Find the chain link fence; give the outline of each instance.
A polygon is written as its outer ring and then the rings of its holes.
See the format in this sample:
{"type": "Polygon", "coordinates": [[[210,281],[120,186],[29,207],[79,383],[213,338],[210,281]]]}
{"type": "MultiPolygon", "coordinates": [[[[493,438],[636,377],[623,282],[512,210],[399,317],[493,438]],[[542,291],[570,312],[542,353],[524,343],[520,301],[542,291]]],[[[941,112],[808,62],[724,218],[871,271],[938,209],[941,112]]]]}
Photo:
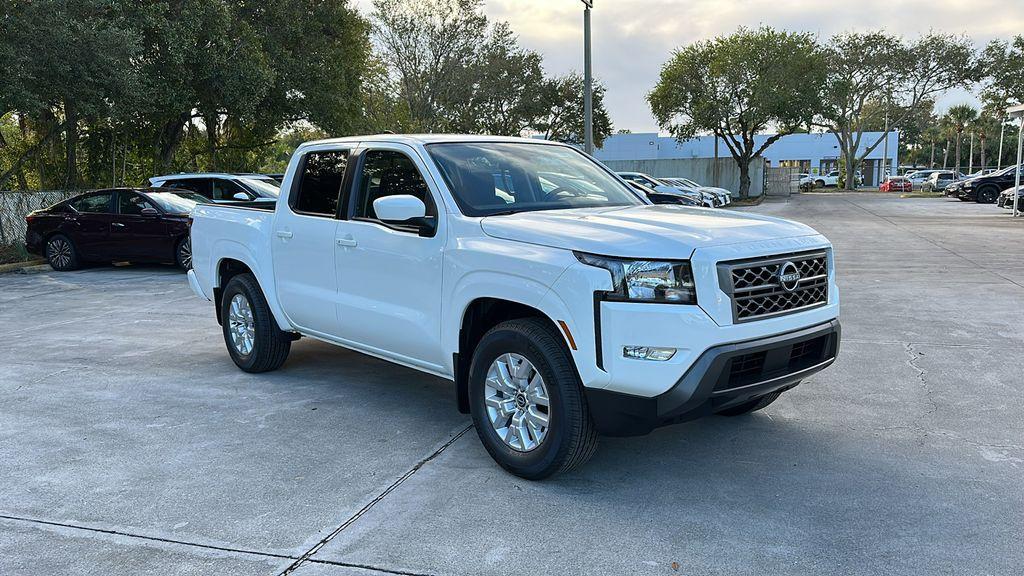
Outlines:
{"type": "Polygon", "coordinates": [[[27,255],[24,248],[24,243],[26,228],[25,216],[35,210],[47,207],[70,197],[77,193],[76,191],[62,190],[49,190],[47,191],[0,191],[0,263],[25,259],[27,255]]]}

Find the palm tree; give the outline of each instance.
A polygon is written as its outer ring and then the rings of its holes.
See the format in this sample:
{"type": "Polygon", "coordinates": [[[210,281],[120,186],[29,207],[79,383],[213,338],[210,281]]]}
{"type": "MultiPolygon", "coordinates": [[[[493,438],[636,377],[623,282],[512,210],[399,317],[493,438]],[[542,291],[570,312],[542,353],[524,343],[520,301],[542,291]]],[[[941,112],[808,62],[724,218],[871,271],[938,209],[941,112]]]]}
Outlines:
{"type": "Polygon", "coordinates": [[[967,104],[961,104],[950,107],[944,116],[948,119],[948,124],[953,128],[956,134],[955,153],[956,171],[959,175],[961,167],[961,145],[962,135],[969,125],[974,122],[978,115],[978,110],[967,104]]]}

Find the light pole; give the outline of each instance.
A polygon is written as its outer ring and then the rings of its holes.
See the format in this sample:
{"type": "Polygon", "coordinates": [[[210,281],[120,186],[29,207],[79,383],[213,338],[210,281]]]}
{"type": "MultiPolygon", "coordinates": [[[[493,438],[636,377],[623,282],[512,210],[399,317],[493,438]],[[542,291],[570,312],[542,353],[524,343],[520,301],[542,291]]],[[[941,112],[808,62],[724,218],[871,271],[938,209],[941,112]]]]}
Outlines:
{"type": "Polygon", "coordinates": [[[584,15],[584,151],[588,154],[593,154],[593,117],[591,51],[591,10],[593,6],[593,0],[581,0],[585,6],[584,15]]]}
{"type": "Polygon", "coordinates": [[[1014,191],[1011,195],[1011,200],[1013,204],[1013,218],[1018,215],[1020,201],[1018,197],[1021,180],[1022,151],[1024,151],[1024,105],[1019,105],[1013,107],[1007,108],[1006,113],[1011,118],[1019,118],[1020,120],[1018,131],[1018,141],[1017,162],[1015,172],[1015,180],[1014,191]]]}
{"type": "Polygon", "coordinates": [[[1002,169],[1001,163],[1003,151],[1003,143],[1005,131],[1006,123],[1006,118],[1001,116],[1000,120],[1000,124],[1001,128],[997,159],[997,171],[1002,169]]]}

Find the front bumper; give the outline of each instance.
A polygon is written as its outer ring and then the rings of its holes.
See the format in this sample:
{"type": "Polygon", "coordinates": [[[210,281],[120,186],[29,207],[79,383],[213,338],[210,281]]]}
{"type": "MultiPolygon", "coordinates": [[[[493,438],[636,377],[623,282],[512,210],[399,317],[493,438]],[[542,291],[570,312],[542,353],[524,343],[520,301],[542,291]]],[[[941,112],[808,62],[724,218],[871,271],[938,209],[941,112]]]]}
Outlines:
{"type": "Polygon", "coordinates": [[[783,334],[712,347],[703,352],[680,379],[666,392],[654,397],[645,397],[602,389],[585,388],[590,413],[600,434],[612,436],[632,436],[646,434],[658,427],[690,420],[712,414],[773,392],[794,387],[803,379],[823,369],[833,363],[838,353],[841,329],[837,318],[823,324],[783,334]]]}

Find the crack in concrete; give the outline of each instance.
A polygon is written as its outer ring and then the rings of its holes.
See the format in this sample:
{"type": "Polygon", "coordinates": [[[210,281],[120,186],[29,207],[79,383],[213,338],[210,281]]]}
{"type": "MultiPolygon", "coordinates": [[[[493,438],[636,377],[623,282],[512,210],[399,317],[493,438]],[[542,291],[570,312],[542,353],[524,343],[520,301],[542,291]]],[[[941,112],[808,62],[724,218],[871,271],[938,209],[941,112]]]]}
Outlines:
{"type": "Polygon", "coordinates": [[[938,407],[933,397],[933,391],[926,378],[928,372],[916,363],[924,354],[915,350],[912,342],[903,342],[904,350],[908,356],[907,364],[917,372],[918,380],[921,387],[925,392],[925,398],[931,408],[923,414],[915,418],[915,422],[923,418],[936,412],[938,407]]]}
{"type": "MultiPolygon", "coordinates": [[[[287,576],[299,568],[303,563],[310,561],[317,562],[310,558],[344,530],[350,526],[428,463],[437,457],[474,427],[470,425],[462,429],[428,456],[417,463],[354,514],[308,550],[282,572],[279,576],[287,576]]],[[[418,573],[397,572],[390,572],[407,576],[426,576],[418,573]]]]}
{"type": "MultiPolygon", "coordinates": [[[[268,558],[291,560],[299,560],[302,556],[275,553],[241,548],[229,547],[147,535],[137,534],[120,530],[84,526],[35,518],[4,514],[0,514],[0,520],[73,530],[165,544],[182,546],[207,550],[268,558]]],[[[361,569],[380,573],[401,576],[429,576],[431,575],[383,568],[367,564],[353,563],[329,560],[313,559],[306,559],[309,563],[361,569]]]]}

